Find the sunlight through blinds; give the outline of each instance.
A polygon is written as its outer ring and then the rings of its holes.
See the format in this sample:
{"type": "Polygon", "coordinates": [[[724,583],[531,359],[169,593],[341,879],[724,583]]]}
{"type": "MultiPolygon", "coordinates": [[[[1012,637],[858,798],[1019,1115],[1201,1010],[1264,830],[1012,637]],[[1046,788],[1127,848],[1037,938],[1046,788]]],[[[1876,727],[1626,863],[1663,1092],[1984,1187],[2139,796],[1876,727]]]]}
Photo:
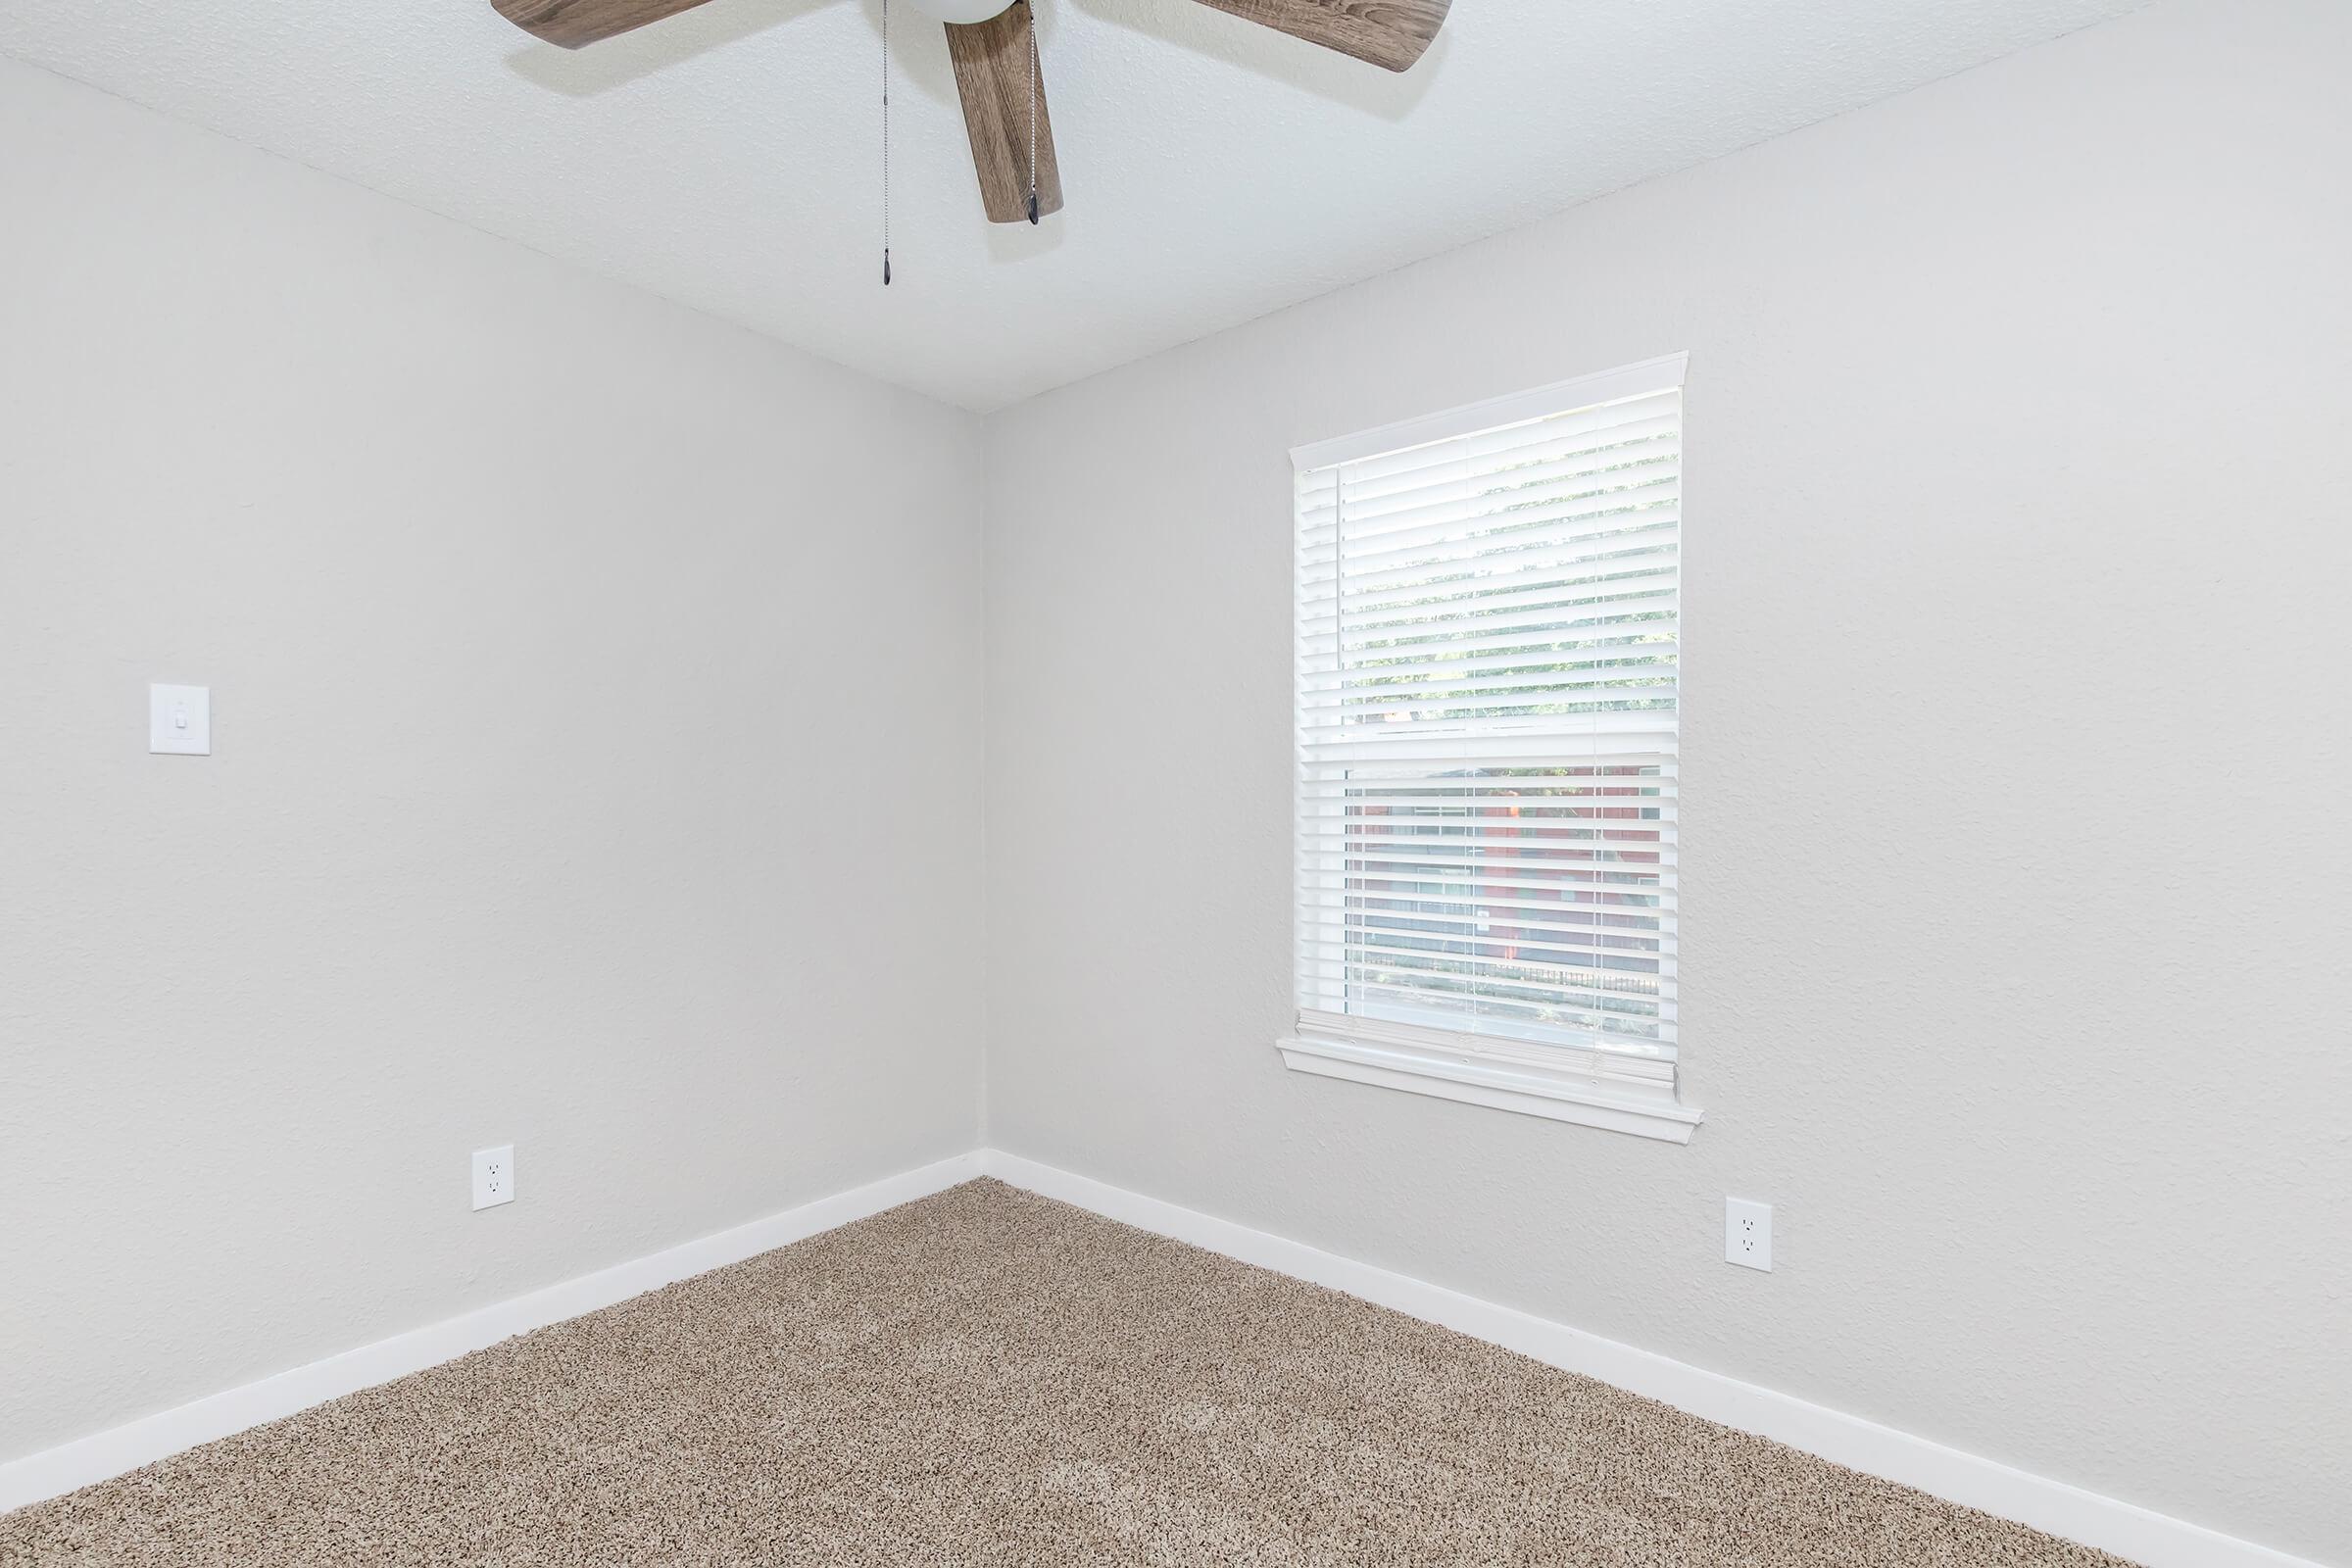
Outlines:
{"type": "Polygon", "coordinates": [[[1641,1083],[1672,1085],[1675,1059],[1676,812],[1683,422],[1679,361],[1575,385],[1612,396],[1466,432],[1319,464],[1303,453],[1298,480],[1298,976],[1301,1030],[1427,1045],[1641,1083]]]}

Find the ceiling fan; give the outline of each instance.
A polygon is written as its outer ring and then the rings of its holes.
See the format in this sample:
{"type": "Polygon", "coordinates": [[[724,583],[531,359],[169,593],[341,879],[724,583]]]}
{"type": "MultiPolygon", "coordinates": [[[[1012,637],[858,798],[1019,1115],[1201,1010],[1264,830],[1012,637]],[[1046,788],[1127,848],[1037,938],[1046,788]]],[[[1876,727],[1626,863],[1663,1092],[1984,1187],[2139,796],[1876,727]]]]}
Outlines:
{"type": "MultiPolygon", "coordinates": [[[[908,5],[944,23],[987,218],[993,222],[1030,221],[1063,207],[1063,200],[1043,91],[1036,74],[1030,0],[907,0],[908,5]]],[[[1196,0],[1207,6],[1395,72],[1404,72],[1422,56],[1445,22],[1451,0],[1196,0]]],[[[705,0],[491,0],[499,15],[547,42],[574,49],[643,26],[701,4],[705,0]]]]}

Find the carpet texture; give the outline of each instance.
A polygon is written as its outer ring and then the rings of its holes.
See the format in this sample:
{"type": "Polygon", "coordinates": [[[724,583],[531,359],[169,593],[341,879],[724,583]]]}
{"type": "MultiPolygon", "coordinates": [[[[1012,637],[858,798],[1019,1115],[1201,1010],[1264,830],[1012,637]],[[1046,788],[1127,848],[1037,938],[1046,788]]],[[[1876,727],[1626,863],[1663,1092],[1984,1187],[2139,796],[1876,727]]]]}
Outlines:
{"type": "Polygon", "coordinates": [[[924,1565],[1228,1564],[1681,1568],[2124,1568],[2117,1559],[1861,1475],[1347,1297],[1140,1232],[983,1180],[172,1458],[119,1479],[0,1518],[0,1565],[924,1565]]]}

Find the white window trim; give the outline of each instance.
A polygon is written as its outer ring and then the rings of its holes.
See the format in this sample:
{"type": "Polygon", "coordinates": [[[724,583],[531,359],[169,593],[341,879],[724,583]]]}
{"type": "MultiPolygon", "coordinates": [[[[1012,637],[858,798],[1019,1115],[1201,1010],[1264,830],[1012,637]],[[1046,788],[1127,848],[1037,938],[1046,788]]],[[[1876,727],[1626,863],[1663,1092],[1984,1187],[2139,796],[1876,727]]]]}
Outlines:
{"type": "MultiPolygon", "coordinates": [[[[1292,1071],[1424,1095],[1687,1146],[1704,1115],[1702,1109],[1682,1103],[1672,1078],[1653,1084],[1605,1079],[1597,1073],[1485,1053],[1467,1036],[1442,1041],[1439,1032],[1384,1027],[1369,1020],[1349,1020],[1346,1031],[1331,1027],[1300,1017],[1296,1032],[1274,1042],[1286,1065],[1292,1071]]],[[[1294,449],[1294,470],[1305,471],[1425,444],[1685,383],[1687,352],[1294,449]]]]}
{"type": "Polygon", "coordinates": [[[1426,1046],[1408,1047],[1318,1033],[1302,1033],[1278,1039],[1276,1045],[1288,1069],[1309,1074],[1402,1091],[1686,1145],[1705,1113],[1682,1103],[1671,1086],[1600,1085],[1589,1076],[1517,1063],[1505,1065],[1426,1046]]]}

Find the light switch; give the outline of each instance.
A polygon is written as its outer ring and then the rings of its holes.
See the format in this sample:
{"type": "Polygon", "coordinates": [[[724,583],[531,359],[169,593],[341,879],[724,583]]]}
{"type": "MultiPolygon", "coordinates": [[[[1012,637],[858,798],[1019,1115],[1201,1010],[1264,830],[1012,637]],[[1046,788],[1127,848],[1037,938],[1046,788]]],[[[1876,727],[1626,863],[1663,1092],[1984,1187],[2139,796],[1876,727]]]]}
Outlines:
{"type": "Polygon", "coordinates": [[[157,754],[205,756],[211,754],[209,689],[205,687],[151,684],[150,753],[157,754]]]}

